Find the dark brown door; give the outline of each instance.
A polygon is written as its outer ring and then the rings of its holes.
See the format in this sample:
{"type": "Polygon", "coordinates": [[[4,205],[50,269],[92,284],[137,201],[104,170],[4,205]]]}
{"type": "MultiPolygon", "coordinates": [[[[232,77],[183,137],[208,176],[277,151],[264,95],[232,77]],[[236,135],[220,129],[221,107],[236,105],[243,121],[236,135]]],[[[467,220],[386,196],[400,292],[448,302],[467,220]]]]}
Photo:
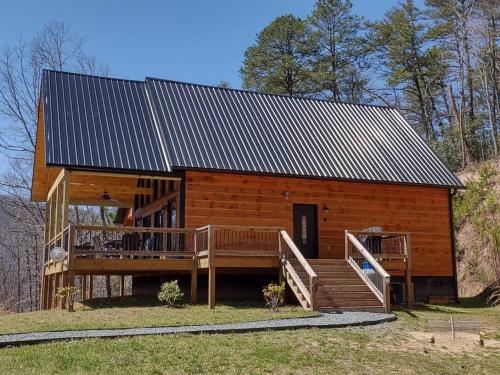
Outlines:
{"type": "Polygon", "coordinates": [[[301,204],[293,204],[293,225],[294,241],[297,246],[304,256],[305,258],[310,259],[318,258],[318,245],[317,210],[317,205],[301,204]]]}

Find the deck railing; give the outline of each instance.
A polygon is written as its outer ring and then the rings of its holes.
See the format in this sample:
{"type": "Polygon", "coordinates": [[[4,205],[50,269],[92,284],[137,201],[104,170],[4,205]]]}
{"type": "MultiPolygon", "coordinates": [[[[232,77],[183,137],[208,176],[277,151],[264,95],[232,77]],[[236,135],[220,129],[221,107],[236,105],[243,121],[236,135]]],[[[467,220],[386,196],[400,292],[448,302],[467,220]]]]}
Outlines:
{"type": "Polygon", "coordinates": [[[281,230],[279,240],[280,251],[282,259],[283,265],[295,284],[300,290],[306,301],[308,306],[303,306],[307,308],[314,309],[315,298],[317,286],[317,275],[302,254],[288,234],[285,230],[281,230]]]}
{"type": "Polygon", "coordinates": [[[390,276],[382,267],[368,250],[355,235],[348,231],[345,231],[345,240],[346,244],[345,249],[346,252],[345,257],[348,262],[382,303],[386,312],[390,312],[390,276]]]}
{"type": "Polygon", "coordinates": [[[194,258],[194,242],[195,230],[182,228],[161,228],[98,226],[72,224],[64,231],[59,234],[46,245],[45,263],[50,262],[48,254],[53,247],[63,247],[66,251],[69,261],[79,258],[94,259],[143,259],[194,258]]]}

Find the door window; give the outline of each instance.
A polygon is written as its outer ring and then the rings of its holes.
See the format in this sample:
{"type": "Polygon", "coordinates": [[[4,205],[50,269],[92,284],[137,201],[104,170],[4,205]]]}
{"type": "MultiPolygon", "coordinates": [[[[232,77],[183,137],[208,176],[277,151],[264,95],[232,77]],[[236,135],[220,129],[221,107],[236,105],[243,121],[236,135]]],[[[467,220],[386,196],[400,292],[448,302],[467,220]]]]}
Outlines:
{"type": "Polygon", "coordinates": [[[307,244],[307,216],[304,214],[302,214],[301,219],[301,234],[302,244],[305,245],[307,244]]]}

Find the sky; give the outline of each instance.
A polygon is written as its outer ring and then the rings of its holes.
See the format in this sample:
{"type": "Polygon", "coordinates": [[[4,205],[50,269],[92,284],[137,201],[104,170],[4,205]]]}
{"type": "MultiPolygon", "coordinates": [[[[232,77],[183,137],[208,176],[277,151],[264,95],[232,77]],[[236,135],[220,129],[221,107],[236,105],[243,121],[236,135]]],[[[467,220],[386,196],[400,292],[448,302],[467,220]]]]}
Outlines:
{"type": "MultiPolygon", "coordinates": [[[[110,76],[122,78],[143,80],[146,76],[206,84],[216,84],[223,79],[228,81],[234,89],[242,87],[239,72],[245,50],[254,43],[256,34],[277,16],[290,13],[303,18],[313,9],[314,0],[121,0],[46,0],[42,2],[31,0],[0,0],[0,49],[18,42],[20,38],[29,40],[46,24],[53,20],[63,21],[74,34],[85,38],[87,51],[110,68],[110,76]]],[[[380,19],[387,10],[396,4],[396,0],[352,0],[354,13],[371,20],[380,19]]],[[[0,155],[0,171],[5,161],[0,155]]]]}

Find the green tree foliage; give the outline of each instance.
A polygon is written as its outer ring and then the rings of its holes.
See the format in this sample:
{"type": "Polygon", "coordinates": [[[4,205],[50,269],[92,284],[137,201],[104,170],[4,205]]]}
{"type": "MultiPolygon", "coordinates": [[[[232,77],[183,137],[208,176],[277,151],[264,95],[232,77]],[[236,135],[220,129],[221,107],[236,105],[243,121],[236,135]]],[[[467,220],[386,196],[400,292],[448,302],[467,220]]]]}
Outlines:
{"type": "Polygon", "coordinates": [[[398,108],[451,170],[457,170],[475,161],[486,160],[499,153],[500,99],[500,61],[499,57],[500,3],[496,0],[425,0],[424,6],[418,8],[413,0],[404,0],[398,3],[377,22],[367,23],[353,13],[351,0],[318,0],[305,21],[290,15],[277,18],[259,33],[255,44],[246,50],[244,64],[240,71],[243,79],[243,86],[255,91],[324,98],[338,101],[359,102],[378,102],[398,108]]]}
{"type": "Polygon", "coordinates": [[[240,71],[243,81],[243,87],[248,89],[275,94],[302,95],[310,94],[312,88],[310,80],[310,65],[309,60],[310,48],[306,23],[301,19],[288,14],[275,19],[258,34],[256,44],[246,50],[243,66],[240,71]]]}
{"type": "Polygon", "coordinates": [[[368,81],[362,69],[364,62],[364,45],[360,33],[363,22],[362,18],[352,14],[352,3],[348,0],[318,0],[312,13],[306,20],[310,26],[312,50],[312,72],[311,77],[317,91],[323,93],[325,97],[337,101],[360,102],[363,97],[364,89],[368,81]]]}
{"type": "Polygon", "coordinates": [[[369,39],[370,49],[377,57],[382,65],[381,70],[385,71],[384,76],[389,87],[400,92],[399,96],[400,108],[405,110],[414,123],[419,124],[428,142],[436,141],[440,120],[437,103],[442,86],[447,66],[443,64],[443,50],[437,46],[431,45],[427,33],[427,29],[422,11],[417,8],[411,0],[407,0],[386,13],[384,19],[370,25],[371,32],[369,39]]]}

